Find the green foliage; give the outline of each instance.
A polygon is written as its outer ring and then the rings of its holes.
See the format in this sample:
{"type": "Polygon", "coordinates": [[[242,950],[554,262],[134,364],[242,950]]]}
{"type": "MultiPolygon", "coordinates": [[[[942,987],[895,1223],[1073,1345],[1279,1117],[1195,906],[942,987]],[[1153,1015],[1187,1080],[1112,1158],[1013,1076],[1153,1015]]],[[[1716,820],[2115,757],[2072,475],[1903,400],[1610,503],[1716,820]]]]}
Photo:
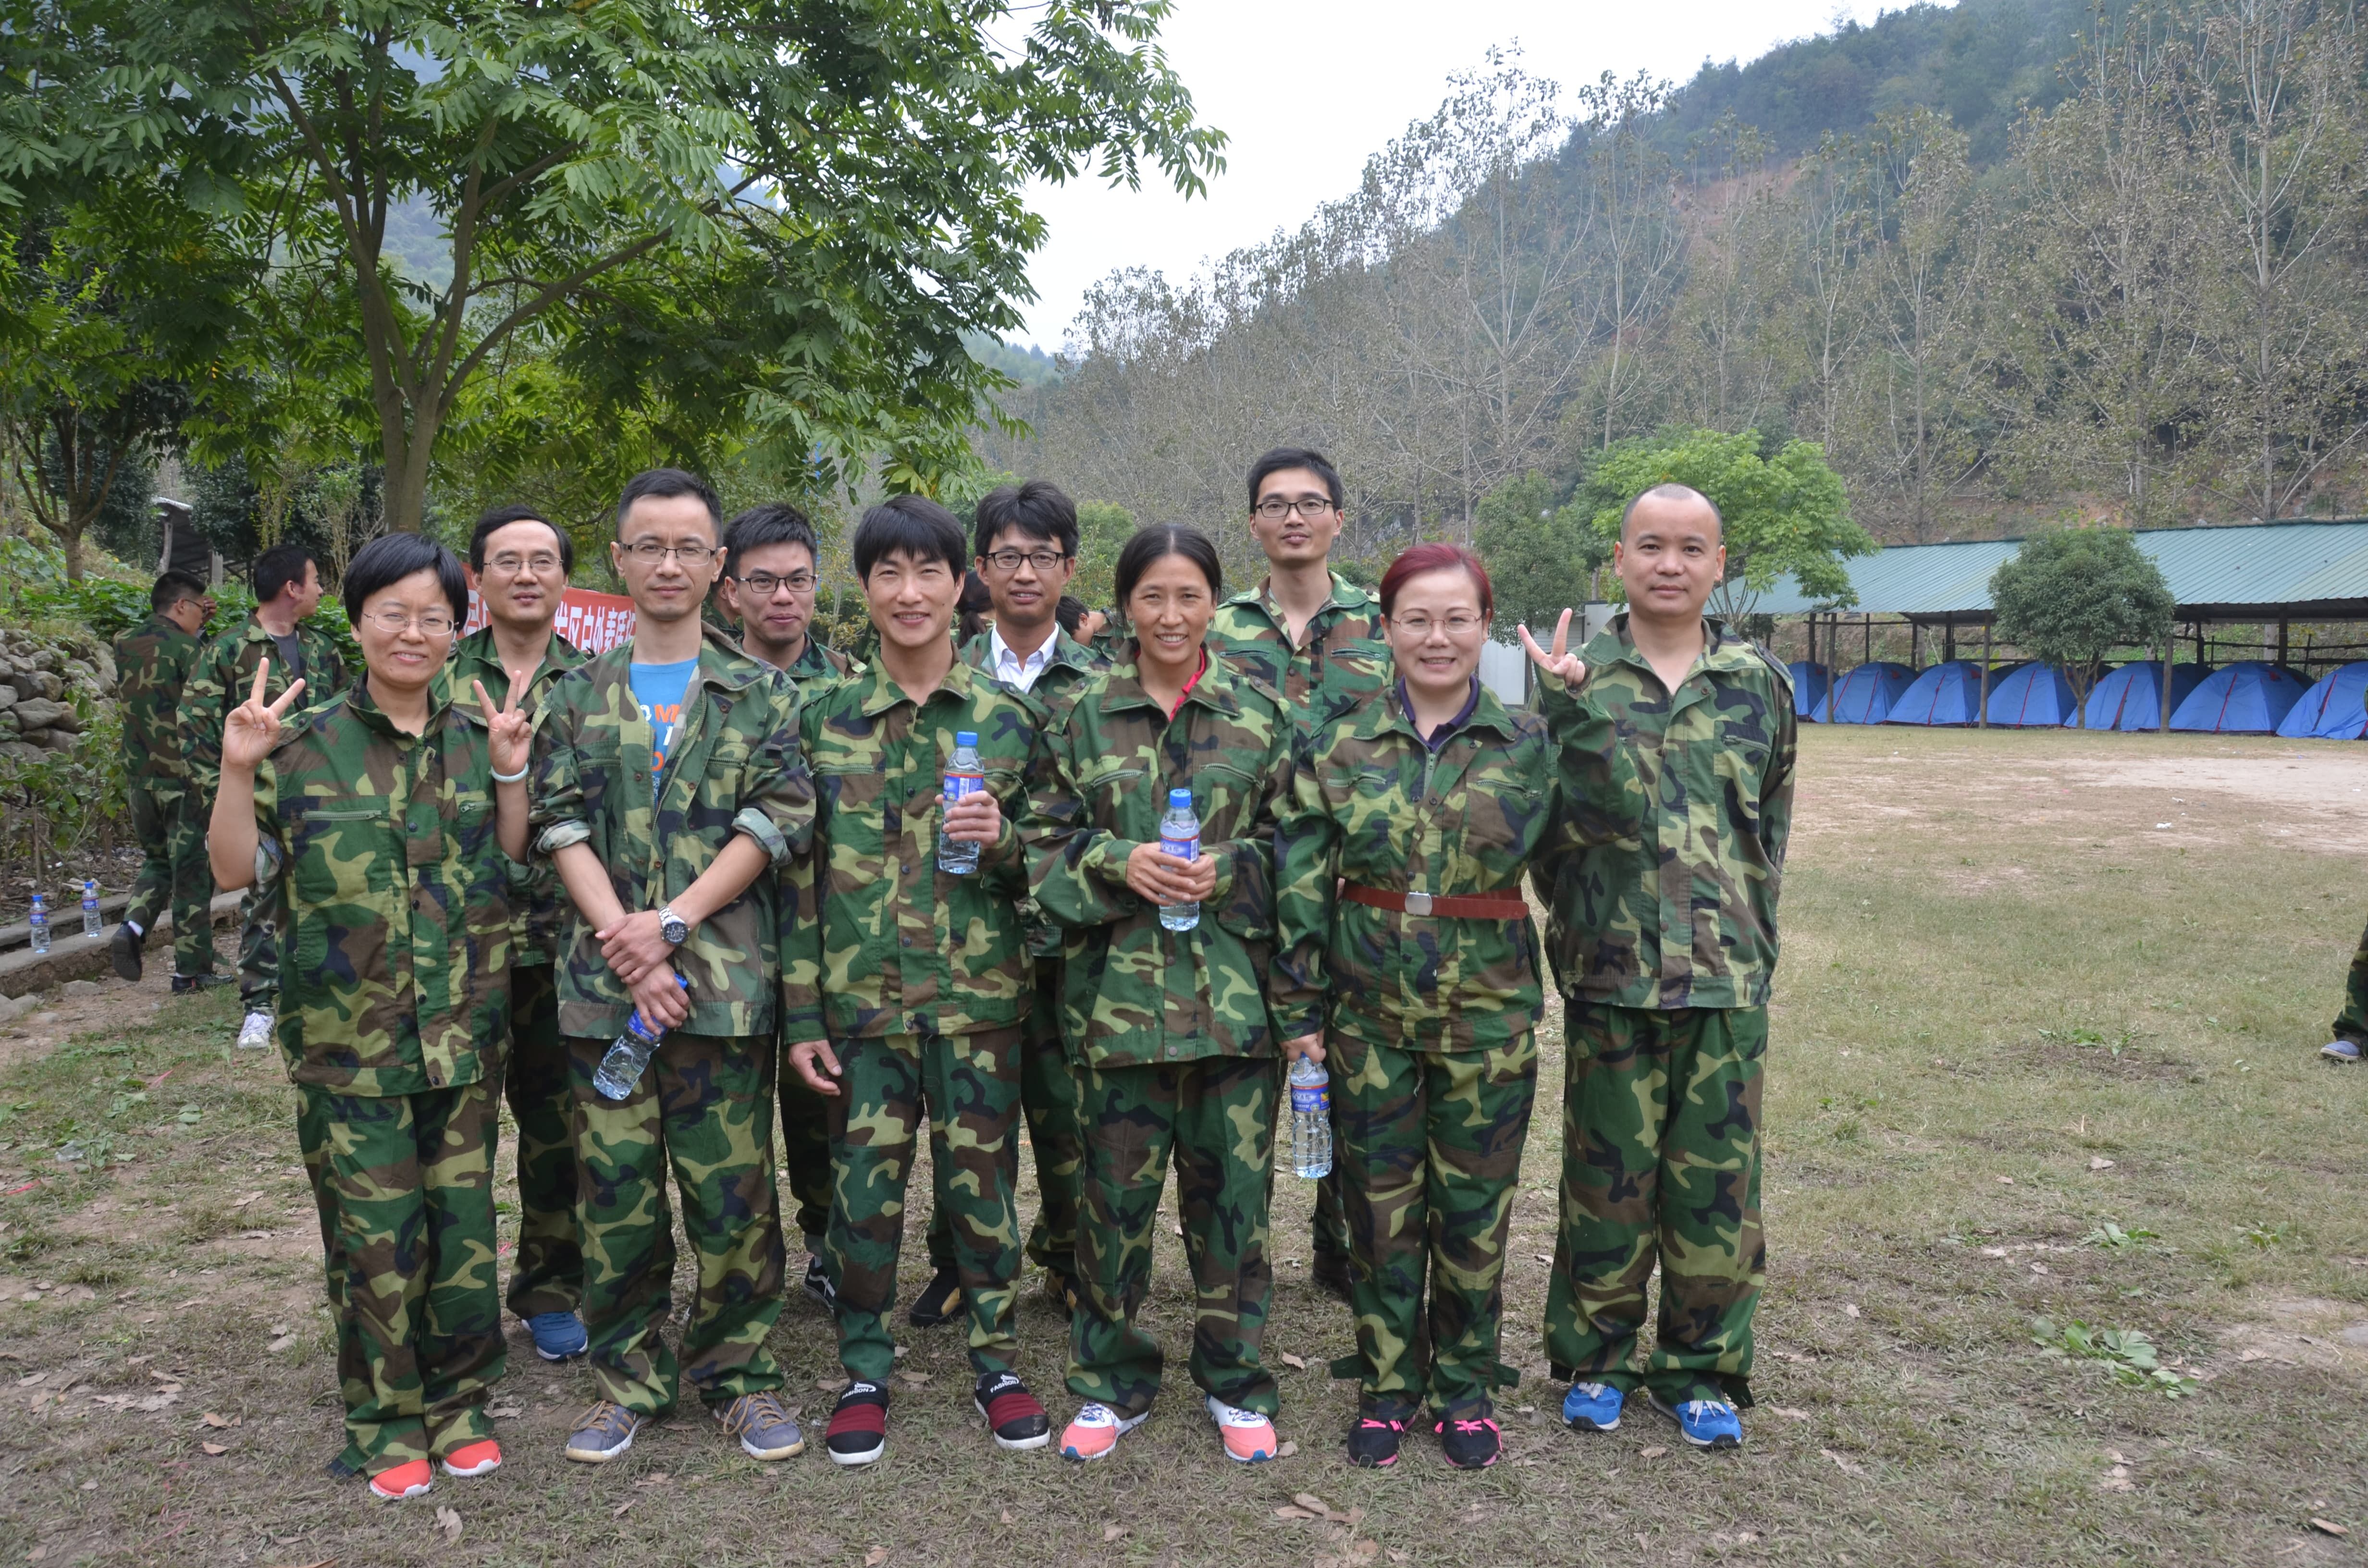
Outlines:
{"type": "Polygon", "coordinates": [[[1024,347],[980,335],[965,335],[965,345],[972,356],[990,369],[1004,376],[1023,388],[1039,386],[1060,380],[1060,372],[1053,357],[1032,345],[1024,347]]]}
{"type": "MultiPolygon", "coordinates": [[[[1709,429],[1678,429],[1612,444],[1594,461],[1574,504],[1585,506],[1591,529],[1606,550],[1619,538],[1622,512],[1632,497],[1655,485],[1672,483],[1691,486],[1709,498],[1724,519],[1727,577],[1710,601],[1713,611],[1730,617],[1747,616],[1756,597],[1789,573],[1805,596],[1833,608],[1856,602],[1843,561],[1876,551],[1873,540],[1851,519],[1842,483],[1816,443],[1793,438],[1765,456],[1758,431],[1727,434],[1709,429]]],[[[1617,583],[1607,574],[1607,590],[1616,596],[1617,583]]]]}
{"type": "Polygon", "coordinates": [[[1080,537],[1078,568],[1068,591],[1090,608],[1109,609],[1114,608],[1114,568],[1119,552],[1138,526],[1133,513],[1123,506],[1110,502],[1087,501],[1078,504],[1080,537]]]}
{"type": "Polygon", "coordinates": [[[1481,499],[1475,510],[1474,547],[1488,569],[1496,600],[1495,623],[1499,631],[1525,623],[1543,633],[1565,608],[1577,607],[1592,597],[1597,570],[1610,560],[1610,545],[1589,526],[1584,506],[1566,499],[1550,479],[1534,470],[1501,483],[1481,499]]]}
{"type": "Polygon", "coordinates": [[[2106,656],[2118,647],[2146,644],[2168,635],[2175,603],[2161,572],[2127,532],[2112,528],[2054,529],[2027,538],[2015,556],[1998,566],[1990,584],[1997,637],[2044,663],[2060,666],[2083,707],[2106,656]]]}
{"type": "Polygon", "coordinates": [[[2100,1223],[2082,1238],[2082,1244],[2096,1246],[2117,1251],[2141,1247],[2150,1242],[2158,1243],[2160,1238],[2157,1233],[2142,1227],[2135,1227],[2126,1230],[2108,1220],[2100,1223]]]}
{"type": "Polygon", "coordinates": [[[2044,1317],[2032,1320],[2032,1341],[2060,1358],[2095,1362],[2106,1368],[2117,1382],[2157,1392],[2173,1400],[2197,1392],[2197,1380],[2161,1364],[2158,1348],[2147,1335],[2136,1329],[2097,1329],[2077,1319],[2059,1326],[2044,1317]]]}

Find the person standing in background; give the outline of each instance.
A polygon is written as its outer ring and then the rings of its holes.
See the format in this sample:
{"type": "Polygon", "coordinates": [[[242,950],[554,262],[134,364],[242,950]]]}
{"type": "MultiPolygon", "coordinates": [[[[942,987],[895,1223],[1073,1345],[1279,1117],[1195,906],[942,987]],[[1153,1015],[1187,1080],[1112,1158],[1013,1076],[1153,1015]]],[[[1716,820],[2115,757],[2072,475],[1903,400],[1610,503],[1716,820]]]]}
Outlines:
{"type": "MultiPolygon", "coordinates": [[[[185,739],[183,764],[202,819],[209,818],[218,782],[221,736],[230,712],[243,701],[256,671],[268,657],[272,671],[264,699],[270,702],[297,680],[303,680],[313,702],[324,701],[343,688],[348,679],[336,642],[311,621],[324,595],[316,557],[311,548],[291,542],[263,551],[252,566],[256,608],[245,624],[222,632],[204,648],[184,686],[177,723],[185,739]]],[[[279,978],[279,948],[259,890],[251,890],[242,907],[239,983],[245,1014],[235,1043],[244,1049],[265,1049],[270,1044],[279,978]]]]}
{"type": "Polygon", "coordinates": [[[110,941],[111,967],[127,982],[142,979],[144,937],[160,913],[170,908],[175,936],[171,992],[177,995],[217,983],[211,907],[213,885],[204,845],[205,825],[177,763],[182,748],[177,718],[185,684],[204,646],[200,633],[215,608],[203,585],[182,573],[166,572],[152,586],[150,618],[120,637],[112,648],[122,709],[122,733],[129,812],[143,861],[122,920],[110,941]]]}
{"type": "MultiPolygon", "coordinates": [[[[508,1310],[526,1324],[538,1356],[559,1362],[583,1354],[587,1340],[578,1313],[584,1270],[576,1221],[577,1178],[564,1049],[559,1031],[555,961],[565,911],[557,877],[548,864],[538,864],[515,901],[518,912],[509,987],[510,1046],[500,1085],[518,1130],[518,1235],[507,1296],[508,1310]]],[[[584,662],[583,655],[553,630],[573,567],[573,540],[530,506],[508,506],[486,511],[472,531],[468,562],[471,585],[484,606],[488,623],[459,642],[449,675],[456,700],[472,703],[480,684],[497,705],[507,705],[514,687],[522,693],[518,707],[532,718],[562,675],[584,662]]]]}
{"type": "MultiPolygon", "coordinates": [[[[1282,695],[1296,723],[1313,727],[1379,697],[1390,685],[1391,670],[1377,603],[1369,592],[1331,569],[1330,553],[1343,528],[1345,492],[1340,474],[1322,453],[1300,448],[1278,448],[1262,454],[1248,471],[1249,528],[1270,563],[1267,577],[1221,606],[1210,628],[1209,643],[1282,695]]],[[[1349,1244],[1340,1190],[1340,1166],[1317,1184],[1313,1223],[1311,1280],[1343,1301],[1349,1300],[1349,1244]]]]}

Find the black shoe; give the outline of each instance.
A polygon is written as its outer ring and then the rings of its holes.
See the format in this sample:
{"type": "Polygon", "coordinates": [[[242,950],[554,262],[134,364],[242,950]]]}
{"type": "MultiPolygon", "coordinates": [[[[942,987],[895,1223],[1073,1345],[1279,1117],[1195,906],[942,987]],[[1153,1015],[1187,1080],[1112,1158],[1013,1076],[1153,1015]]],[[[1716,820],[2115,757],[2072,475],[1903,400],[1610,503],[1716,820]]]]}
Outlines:
{"type": "Polygon", "coordinates": [[[826,1429],[825,1449],[833,1462],[844,1466],[864,1465],[878,1460],[883,1452],[888,1394],[880,1385],[857,1379],[837,1400],[826,1429]]]}
{"type": "Polygon", "coordinates": [[[143,975],[142,954],[143,935],[127,921],[119,925],[109,945],[110,960],[115,972],[125,981],[137,983],[143,975]]]}
{"type": "Polygon", "coordinates": [[[1345,1303],[1350,1303],[1350,1275],[1349,1257],[1343,1253],[1317,1252],[1310,1274],[1311,1281],[1322,1291],[1345,1303]]]}
{"type": "Polygon", "coordinates": [[[232,983],[233,976],[221,974],[211,974],[192,977],[176,975],[171,978],[170,990],[172,994],[190,994],[232,983]]]}
{"type": "Polygon", "coordinates": [[[1458,1416],[1440,1417],[1435,1428],[1440,1437],[1445,1456],[1450,1463],[1458,1469],[1477,1470],[1494,1465],[1502,1455],[1501,1433],[1490,1409],[1485,1403],[1458,1416]]]}
{"type": "Polygon", "coordinates": [[[1006,1372],[980,1375],[974,1386],[974,1407],[985,1420],[997,1447],[1007,1450],[1029,1450],[1047,1446],[1051,1440],[1049,1415],[1015,1373],[1006,1372]]]}
{"type": "Polygon", "coordinates": [[[836,1289],[820,1256],[810,1254],[803,1282],[803,1290],[826,1310],[836,1312],[836,1289]]]}
{"type": "Polygon", "coordinates": [[[947,1323],[962,1308],[963,1295],[958,1274],[952,1267],[947,1267],[937,1272],[908,1310],[908,1322],[916,1327],[934,1327],[947,1323]]]}
{"type": "Polygon", "coordinates": [[[1347,1435],[1347,1454],[1352,1465],[1361,1468],[1386,1468],[1396,1464],[1406,1426],[1405,1420],[1379,1412],[1362,1412],[1347,1435]]]}

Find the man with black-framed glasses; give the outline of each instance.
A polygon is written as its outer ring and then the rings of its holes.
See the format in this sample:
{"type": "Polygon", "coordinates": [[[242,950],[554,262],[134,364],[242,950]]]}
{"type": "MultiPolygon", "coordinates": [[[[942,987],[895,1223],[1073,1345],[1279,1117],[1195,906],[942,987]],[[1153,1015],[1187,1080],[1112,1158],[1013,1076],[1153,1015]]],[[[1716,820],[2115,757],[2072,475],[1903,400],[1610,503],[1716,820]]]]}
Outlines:
{"type": "MultiPolygon", "coordinates": [[[[1269,561],[1269,574],[1254,587],[1235,596],[1217,608],[1207,643],[1263,679],[1283,697],[1295,721],[1314,728],[1378,696],[1392,683],[1394,666],[1383,638],[1378,602],[1370,592],[1330,568],[1329,554],[1343,524],[1344,488],[1339,473],[1322,453],[1287,446],[1267,451],[1251,466],[1247,481],[1250,530],[1269,561]]],[[[1336,1172],[1318,1182],[1314,1225],[1312,1279],[1321,1289],[1345,1301],[1349,1299],[1349,1242],[1336,1172]]]]}
{"type": "Polygon", "coordinates": [[[764,503],[735,515],[724,531],[722,595],[724,607],[740,623],[742,651],[799,680],[833,678],[849,671],[849,657],[821,643],[810,634],[818,582],[819,541],[810,520],[797,507],[782,503],[764,503]]]}

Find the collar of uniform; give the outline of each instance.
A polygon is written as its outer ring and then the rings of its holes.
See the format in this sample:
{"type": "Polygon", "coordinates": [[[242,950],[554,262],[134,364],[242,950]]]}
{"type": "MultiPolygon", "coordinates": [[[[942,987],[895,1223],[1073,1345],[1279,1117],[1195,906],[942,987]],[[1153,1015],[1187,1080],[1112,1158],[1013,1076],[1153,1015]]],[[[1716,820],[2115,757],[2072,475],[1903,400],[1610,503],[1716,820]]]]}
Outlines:
{"type": "MultiPolygon", "coordinates": [[[[1360,712],[1359,728],[1363,737],[1373,737],[1391,730],[1398,731],[1419,745],[1427,744],[1417,731],[1410,714],[1401,700],[1403,678],[1391,680],[1382,701],[1363,704],[1360,712]]],[[[1509,739],[1517,737],[1518,729],[1508,711],[1484,681],[1478,681],[1475,706],[1457,732],[1462,733],[1485,726],[1509,739]]]]}
{"type": "MultiPolygon", "coordinates": [[[[1695,670],[1729,671],[1751,667],[1757,657],[1748,641],[1736,635],[1718,617],[1704,615],[1705,644],[1687,677],[1695,670]]],[[[1630,631],[1628,613],[1620,613],[1579,652],[1590,669],[1613,663],[1626,663],[1643,670],[1651,670],[1651,664],[1637,649],[1630,631]]]]}
{"type": "MultiPolygon", "coordinates": [[[[1178,707],[1198,704],[1228,717],[1240,717],[1241,708],[1233,687],[1237,675],[1224,658],[1209,654],[1202,671],[1178,707]]],[[[1168,710],[1149,696],[1139,678],[1136,642],[1130,639],[1108,667],[1109,708],[1119,709],[1138,706],[1148,708],[1166,718],[1168,710]]]]}
{"type": "MultiPolygon", "coordinates": [[[[888,675],[883,663],[876,661],[865,667],[861,676],[850,676],[864,682],[860,710],[865,718],[874,718],[912,699],[888,675]]],[[[967,702],[974,692],[977,674],[969,660],[957,656],[937,687],[931,692],[928,700],[934,702],[942,695],[951,695],[954,699],[967,702]]]]}
{"type": "MultiPolygon", "coordinates": [[[[1331,610],[1353,610],[1366,608],[1373,602],[1368,591],[1347,579],[1336,570],[1328,573],[1333,589],[1326,604],[1318,608],[1311,620],[1331,610]]],[[[1278,626],[1283,625],[1284,618],[1270,591],[1271,578],[1270,574],[1261,578],[1257,586],[1238,594],[1226,602],[1235,605],[1258,608],[1278,626]]]]}
{"type": "MultiPolygon", "coordinates": [[[[449,672],[439,672],[427,689],[428,710],[420,733],[416,736],[396,727],[370,695],[367,674],[356,679],[342,694],[347,710],[366,727],[402,744],[423,739],[438,727],[447,710],[452,706],[449,672]]],[[[482,715],[470,715],[464,709],[462,716],[482,722],[482,715]]]]}
{"type": "Polygon", "coordinates": [[[686,693],[687,703],[700,685],[735,692],[780,672],[741,651],[730,637],[712,626],[705,626],[692,690],[686,693]]]}

